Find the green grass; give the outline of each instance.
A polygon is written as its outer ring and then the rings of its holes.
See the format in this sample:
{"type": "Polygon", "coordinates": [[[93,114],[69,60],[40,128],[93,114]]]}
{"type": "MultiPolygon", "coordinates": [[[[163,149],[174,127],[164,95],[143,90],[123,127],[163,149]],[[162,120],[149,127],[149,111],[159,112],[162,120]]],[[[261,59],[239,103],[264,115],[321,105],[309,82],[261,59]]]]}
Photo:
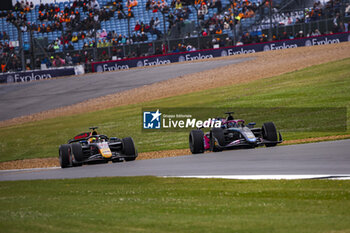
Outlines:
{"type": "Polygon", "coordinates": [[[246,181],[215,179],[194,179],[139,177],[131,178],[100,178],[68,180],[28,181],[0,182],[0,232],[182,232],[294,232],[350,232],[350,182],[346,181],[311,180],[281,181],[246,181]]]}
{"type": "MultiPolygon", "coordinates": [[[[140,104],[119,107],[91,113],[51,119],[14,126],[0,128],[0,161],[5,161],[38,157],[52,157],[57,156],[58,146],[64,143],[70,138],[92,126],[100,126],[100,133],[112,136],[124,137],[129,136],[133,137],[140,152],[160,150],[188,148],[188,132],[168,133],[145,133],[141,131],[141,108],[151,106],[160,108],[179,107],[220,107],[234,110],[240,107],[325,107],[350,107],[350,58],[339,61],[325,64],[282,75],[245,84],[235,85],[167,98],[140,104]]],[[[282,131],[285,140],[349,134],[349,111],[347,115],[347,130],[339,131],[319,130],[326,124],[330,127],[337,124],[338,119],[328,111],[322,112],[315,118],[301,111],[294,117],[285,112],[279,112],[274,115],[280,120],[276,124],[282,131]],[[307,131],[290,130],[296,122],[310,122],[311,127],[317,127],[313,130],[307,131]],[[283,130],[284,125],[288,126],[289,130],[283,130]]],[[[262,114],[257,120],[258,125],[263,124],[263,119],[267,115],[262,114]]],[[[252,120],[238,115],[248,121],[252,120]]]]}

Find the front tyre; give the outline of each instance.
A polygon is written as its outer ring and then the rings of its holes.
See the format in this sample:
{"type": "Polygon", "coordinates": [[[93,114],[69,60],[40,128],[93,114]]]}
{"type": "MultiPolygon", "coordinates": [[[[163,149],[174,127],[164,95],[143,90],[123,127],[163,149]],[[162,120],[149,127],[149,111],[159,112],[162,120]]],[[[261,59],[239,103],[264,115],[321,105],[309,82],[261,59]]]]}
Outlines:
{"type": "Polygon", "coordinates": [[[263,139],[270,141],[272,141],[275,143],[266,143],[265,146],[268,147],[273,147],[277,145],[278,136],[277,135],[277,131],[274,123],[272,122],[265,122],[262,127],[262,131],[263,139]]]}
{"type": "Polygon", "coordinates": [[[77,166],[81,166],[82,164],[83,158],[83,154],[82,147],[80,143],[75,143],[71,144],[71,149],[74,160],[73,159],[74,164],[72,165],[77,166]]]}
{"type": "Polygon", "coordinates": [[[213,128],[211,131],[210,143],[210,147],[211,151],[215,152],[219,152],[223,150],[215,144],[218,143],[220,147],[221,146],[225,146],[225,143],[224,130],[220,128],[213,128]]]}
{"type": "Polygon", "coordinates": [[[189,139],[189,143],[190,149],[192,154],[204,153],[204,134],[202,130],[193,130],[190,132],[189,139]]]}
{"type": "Polygon", "coordinates": [[[59,147],[59,160],[61,168],[66,168],[70,166],[71,164],[71,148],[69,144],[64,144],[59,147]]]}
{"type": "Polygon", "coordinates": [[[122,144],[123,146],[122,153],[128,157],[125,157],[125,161],[134,161],[136,159],[137,155],[137,151],[135,147],[133,139],[131,137],[127,137],[122,139],[122,144]]]}

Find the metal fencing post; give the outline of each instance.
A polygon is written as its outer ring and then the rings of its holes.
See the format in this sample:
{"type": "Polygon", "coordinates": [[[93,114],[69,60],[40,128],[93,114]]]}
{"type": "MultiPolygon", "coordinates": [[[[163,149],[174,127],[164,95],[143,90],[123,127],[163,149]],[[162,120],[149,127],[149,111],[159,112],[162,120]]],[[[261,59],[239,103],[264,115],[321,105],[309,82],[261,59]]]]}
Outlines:
{"type": "Polygon", "coordinates": [[[328,12],[326,9],[326,18],[325,23],[326,33],[329,33],[328,26],[328,12]]]}
{"type": "MultiPolygon", "coordinates": [[[[62,37],[64,40],[64,26],[62,22],[62,30],[61,31],[62,37]]],[[[66,52],[65,49],[66,51],[65,47],[65,43],[63,43],[63,50],[64,54],[66,52]]]]}
{"type": "Polygon", "coordinates": [[[236,43],[237,37],[236,22],[235,13],[235,9],[233,9],[233,41],[234,45],[238,44],[236,43]]]}
{"type": "Polygon", "coordinates": [[[31,27],[30,28],[30,48],[31,64],[31,68],[34,69],[35,69],[36,65],[36,58],[34,54],[34,50],[33,35],[33,31],[31,27]]]}
{"type": "Polygon", "coordinates": [[[269,36],[269,41],[272,41],[272,0],[270,0],[269,3],[269,15],[270,21],[269,36]]]}
{"type": "Polygon", "coordinates": [[[94,23],[94,37],[95,43],[93,47],[93,60],[96,61],[97,61],[96,56],[97,58],[97,34],[96,27],[96,23],[94,23]]]}
{"type": "MultiPolygon", "coordinates": [[[[129,43],[130,41],[131,36],[130,27],[130,18],[128,15],[127,19],[128,25],[128,33],[129,43]]],[[[130,42],[128,45],[128,55],[130,55],[130,42]]]]}
{"type": "Polygon", "coordinates": [[[167,42],[166,41],[167,36],[165,35],[167,34],[166,31],[166,25],[165,14],[162,9],[161,11],[163,18],[163,29],[164,33],[163,38],[163,43],[167,42]]]}
{"type": "Polygon", "coordinates": [[[199,7],[197,7],[194,5],[192,6],[195,8],[197,16],[196,19],[197,17],[197,48],[200,49],[200,38],[199,38],[201,34],[201,27],[199,21],[198,14],[199,16],[199,7]]]}
{"type": "Polygon", "coordinates": [[[25,61],[24,57],[23,42],[23,37],[22,32],[20,27],[19,26],[17,27],[19,39],[19,45],[21,60],[22,67],[22,71],[25,71],[25,61]]]}
{"type": "Polygon", "coordinates": [[[306,20],[306,1],[303,1],[303,13],[304,23],[303,27],[304,35],[306,35],[306,23],[305,18],[306,20]]]}

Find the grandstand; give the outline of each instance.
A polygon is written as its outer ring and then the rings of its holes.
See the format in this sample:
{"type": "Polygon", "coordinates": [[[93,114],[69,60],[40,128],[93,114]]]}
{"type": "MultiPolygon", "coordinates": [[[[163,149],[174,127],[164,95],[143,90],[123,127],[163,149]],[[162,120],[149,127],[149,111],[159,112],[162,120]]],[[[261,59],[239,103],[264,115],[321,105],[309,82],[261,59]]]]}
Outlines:
{"type": "MultiPolygon", "coordinates": [[[[99,20],[92,28],[72,31],[69,38],[83,32],[85,36],[73,43],[69,50],[79,51],[85,49],[84,45],[89,45],[89,49],[99,48],[97,52],[89,52],[95,61],[102,59],[102,54],[109,54],[104,59],[110,59],[112,55],[111,46],[122,50],[123,57],[154,53],[161,48],[162,43],[167,42],[169,51],[179,43],[187,43],[197,48],[208,48],[213,38],[217,37],[226,38],[231,38],[231,44],[221,44],[221,46],[234,45],[245,32],[249,32],[254,36],[260,36],[270,34],[271,39],[273,34],[277,40],[285,30],[292,35],[301,30],[309,32],[321,27],[324,33],[331,31],[334,14],[327,14],[328,20],[323,28],[318,21],[311,25],[296,27],[299,22],[305,23],[307,13],[313,10],[313,1],[281,0],[272,1],[273,12],[270,13],[271,8],[267,0],[249,0],[250,7],[255,11],[253,15],[248,17],[242,16],[247,7],[240,1],[221,0],[222,9],[221,13],[216,6],[208,7],[208,11],[201,20],[197,11],[200,4],[195,5],[193,1],[186,1],[182,3],[190,12],[182,22],[180,26],[169,26],[169,13],[176,14],[177,10],[171,0],[165,0],[170,9],[166,12],[149,10],[146,9],[147,0],[139,0],[137,5],[131,8],[134,16],[130,18],[126,17],[119,19],[117,11],[111,0],[96,0],[100,9],[104,9],[108,12],[112,12],[112,15],[104,20],[99,20]],[[137,21],[147,25],[152,18],[160,18],[160,23],[157,27],[159,34],[152,31],[145,31],[146,39],[142,41],[131,41],[139,32],[133,31],[137,21]],[[115,43],[108,37],[100,38],[98,33],[104,29],[108,33],[112,32],[125,38],[115,43]],[[208,32],[212,29],[216,30],[218,27],[222,31],[218,34],[208,32]],[[223,27],[223,23],[227,18],[231,27],[223,27]],[[207,38],[202,38],[202,31],[211,36],[207,38]],[[232,3],[238,4],[232,10],[232,3]],[[90,33],[98,29],[97,33],[90,33]],[[151,53],[149,47],[152,42],[151,53]],[[211,22],[216,20],[216,24],[211,22]]],[[[52,20],[38,20],[41,13],[39,5],[35,5],[33,9],[23,13],[19,11],[13,12],[15,18],[26,17],[27,27],[22,27],[22,38],[25,51],[29,51],[31,45],[35,53],[44,56],[52,55],[51,53],[60,53],[68,51],[67,46],[62,45],[64,38],[69,30],[66,24],[62,22],[62,28],[47,32],[37,31],[37,25],[52,25],[56,22],[52,20]],[[58,46],[50,51],[47,46],[56,42],[58,46]],[[46,42],[41,44],[32,42],[41,38],[46,42]],[[35,25],[35,31],[31,25],[35,25]]],[[[5,31],[9,37],[7,41],[1,38],[1,43],[5,44],[11,41],[20,41],[19,29],[8,21],[7,11],[2,11],[0,19],[0,33],[5,31]]],[[[80,1],[68,1],[51,4],[51,7],[57,6],[61,12],[67,7],[71,7],[76,2],[87,3],[95,0],[82,0],[80,1]]],[[[332,9],[342,13],[350,0],[332,0],[332,9]]],[[[74,10],[79,12],[81,21],[89,16],[94,9],[89,11],[80,5],[74,10]]],[[[126,9],[128,0],[120,0],[123,7],[124,17],[129,13],[126,9]]],[[[31,61],[35,60],[32,54],[31,61]]],[[[207,4],[214,1],[210,0],[207,4]]],[[[31,64],[32,68],[36,65],[31,64]]]]}
{"type": "MultiPolygon", "coordinates": [[[[163,19],[163,14],[159,11],[155,13],[151,10],[147,11],[145,7],[147,0],[140,0],[137,6],[132,9],[134,17],[130,19],[130,26],[131,34],[134,33],[133,29],[137,21],[141,22],[142,21],[146,24],[148,24],[152,17],[163,19]]],[[[111,31],[115,31],[119,34],[128,36],[129,32],[127,19],[118,19],[116,11],[114,16],[108,20],[101,22],[101,28],[107,30],[107,32],[111,31]]],[[[0,20],[0,31],[7,31],[12,41],[13,40],[18,40],[18,33],[16,28],[11,24],[6,21],[6,17],[2,17],[0,20]]],[[[28,22],[33,23],[38,25],[44,23],[47,25],[54,22],[49,21],[43,22],[38,20],[39,10],[39,5],[36,5],[34,9],[26,14],[28,22]]],[[[49,42],[51,42],[63,35],[61,31],[57,31],[46,33],[42,33],[34,31],[34,38],[47,37],[49,42]]],[[[188,22],[197,22],[197,12],[193,5],[189,5],[188,7],[191,12],[188,18],[188,22]]],[[[242,24],[243,28],[247,28],[255,22],[255,18],[250,18],[248,19],[243,19],[242,24]]],[[[162,19],[159,28],[159,29],[163,34],[165,33],[164,28],[167,30],[169,27],[169,22],[165,20],[165,27],[162,19]]],[[[79,40],[74,46],[75,49],[82,49],[84,42],[88,42],[90,38],[85,40],[79,40]]],[[[204,16],[207,19],[218,12],[216,8],[208,8],[208,14],[204,16]]],[[[57,3],[59,9],[63,9],[67,6],[69,6],[73,3],[68,1],[57,3]]],[[[23,41],[26,43],[30,43],[30,32],[23,32],[23,41]]],[[[148,33],[148,42],[155,41],[158,36],[148,33]]],[[[85,17],[87,13],[81,7],[77,9],[81,15],[81,19],[85,17]]],[[[99,6],[106,6],[109,1],[107,0],[98,0],[99,6]]],[[[230,4],[229,0],[222,0],[223,9],[227,8],[230,4]]],[[[232,30],[224,29],[222,33],[232,35],[232,30]]],[[[258,4],[259,0],[253,0],[250,2],[258,4]]],[[[125,6],[127,1],[123,0],[122,5],[125,6]]],[[[168,5],[171,5],[171,1],[167,0],[168,5]]],[[[241,9],[237,10],[241,12],[241,9]]]]}

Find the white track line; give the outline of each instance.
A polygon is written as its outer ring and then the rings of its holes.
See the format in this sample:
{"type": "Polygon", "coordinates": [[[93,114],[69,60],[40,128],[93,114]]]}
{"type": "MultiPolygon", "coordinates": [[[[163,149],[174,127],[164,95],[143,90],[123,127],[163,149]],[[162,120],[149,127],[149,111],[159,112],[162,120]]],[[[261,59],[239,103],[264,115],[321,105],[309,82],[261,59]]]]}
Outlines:
{"type": "Polygon", "coordinates": [[[169,177],[190,178],[199,178],[206,179],[210,178],[229,179],[250,180],[261,180],[265,179],[270,180],[280,180],[284,179],[286,180],[307,179],[322,179],[343,180],[350,180],[350,174],[316,174],[314,175],[208,175],[186,176],[162,176],[165,177],[169,177]]]}
{"type": "MultiPolygon", "coordinates": [[[[166,178],[187,178],[216,179],[228,179],[249,180],[286,180],[309,179],[319,179],[342,180],[350,180],[350,174],[310,174],[308,175],[203,175],[181,176],[159,176],[166,178]]],[[[60,169],[60,167],[47,167],[43,168],[38,168],[18,169],[0,170],[0,175],[1,173],[16,172],[21,172],[40,171],[49,170],[60,169]]]]}

